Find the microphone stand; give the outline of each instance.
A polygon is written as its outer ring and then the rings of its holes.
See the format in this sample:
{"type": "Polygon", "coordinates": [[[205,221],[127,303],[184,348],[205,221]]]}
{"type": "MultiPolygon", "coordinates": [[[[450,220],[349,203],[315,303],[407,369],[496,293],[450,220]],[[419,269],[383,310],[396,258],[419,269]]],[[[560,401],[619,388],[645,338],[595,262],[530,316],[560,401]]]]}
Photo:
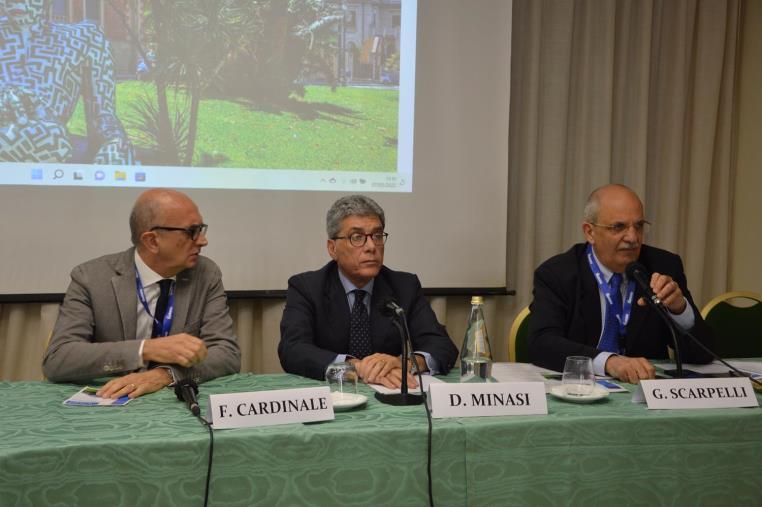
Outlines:
{"type": "MultiPolygon", "coordinates": [[[[639,262],[631,262],[625,270],[626,274],[637,282],[644,294],[644,298],[647,302],[657,313],[662,319],[670,331],[674,348],[676,370],[667,370],[664,372],[677,378],[683,378],[683,370],[681,357],[678,340],[678,334],[683,335],[689,334],[671,318],[663,304],[651,290],[643,275],[644,268],[639,262]]],[[[689,304],[687,300],[685,304],[689,304]]]]}
{"type": "Polygon", "coordinates": [[[697,345],[719,362],[729,368],[729,372],[739,377],[749,378],[749,380],[762,388],[762,382],[752,377],[750,374],[743,372],[736,367],[730,364],[706,346],[690,332],[684,329],[676,323],[667,315],[665,309],[647,297],[646,299],[663,311],[659,313],[668,321],[675,346],[675,354],[676,366],[675,370],[665,370],[666,373],[672,376],[673,372],[675,378],[683,378],[682,360],[680,360],[675,330],[681,335],[691,339],[697,345]]]}
{"type": "Polygon", "coordinates": [[[402,342],[402,375],[400,393],[383,394],[378,392],[375,393],[375,398],[382,403],[398,406],[420,405],[424,402],[423,396],[412,394],[408,392],[407,376],[409,356],[412,349],[409,345],[410,339],[406,323],[404,320],[404,316],[400,316],[396,311],[390,317],[393,323],[398,330],[400,334],[402,342]],[[399,320],[403,320],[404,326],[400,324],[399,320]]]}
{"type": "MultiPolygon", "coordinates": [[[[643,298],[655,309],[667,326],[671,333],[674,350],[675,364],[675,370],[665,370],[666,373],[675,378],[683,378],[683,368],[677,334],[684,335],[690,335],[679,326],[674,321],[667,313],[665,308],[648,297],[643,298]]],[[[687,299],[685,304],[688,304],[687,299]]]]}

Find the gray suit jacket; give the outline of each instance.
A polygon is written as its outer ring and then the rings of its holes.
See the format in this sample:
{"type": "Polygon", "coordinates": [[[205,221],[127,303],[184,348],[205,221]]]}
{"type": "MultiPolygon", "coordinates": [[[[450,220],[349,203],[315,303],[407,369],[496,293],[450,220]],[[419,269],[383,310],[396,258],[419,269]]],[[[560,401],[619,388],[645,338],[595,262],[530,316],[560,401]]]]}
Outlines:
{"type": "MultiPolygon", "coordinates": [[[[108,255],[89,261],[74,268],[71,273],[71,282],[59,312],[50,343],[43,360],[43,372],[48,379],[55,382],[83,380],[133,371],[143,367],[139,354],[140,341],[135,339],[137,319],[137,298],[133,247],[121,253],[108,255]]],[[[192,378],[197,382],[238,372],[240,368],[240,353],[229,314],[220,271],[216,264],[206,257],[199,257],[197,265],[178,274],[175,292],[175,313],[170,334],[187,333],[203,339],[209,353],[203,362],[188,369],[173,365],[174,376],[192,378]]]]}

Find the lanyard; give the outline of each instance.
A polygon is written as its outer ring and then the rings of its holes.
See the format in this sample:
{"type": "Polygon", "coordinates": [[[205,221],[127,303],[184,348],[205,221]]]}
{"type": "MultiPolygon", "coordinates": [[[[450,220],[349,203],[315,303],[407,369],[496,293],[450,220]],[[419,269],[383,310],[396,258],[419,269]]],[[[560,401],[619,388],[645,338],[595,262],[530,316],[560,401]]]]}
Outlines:
{"type": "MultiPolygon", "coordinates": [[[[164,337],[169,335],[173,319],[174,299],[174,284],[171,284],[170,288],[166,311],[158,336],[164,337]]],[[[146,312],[153,320],[153,324],[155,329],[159,328],[160,323],[158,321],[153,315],[149,308],[147,300],[145,295],[141,278],[138,270],[135,266],[137,295],[146,312]]]]}
{"type": "Polygon", "coordinates": [[[615,290],[619,290],[619,288],[613,288],[605,281],[604,276],[599,267],[592,252],[592,246],[588,242],[586,254],[590,266],[598,285],[599,289],[604,295],[606,303],[606,312],[613,312],[618,322],[619,328],[619,335],[623,337],[626,333],[626,327],[631,315],[632,304],[634,298],[635,280],[628,281],[623,307],[619,303],[618,298],[613,297],[615,290]]]}

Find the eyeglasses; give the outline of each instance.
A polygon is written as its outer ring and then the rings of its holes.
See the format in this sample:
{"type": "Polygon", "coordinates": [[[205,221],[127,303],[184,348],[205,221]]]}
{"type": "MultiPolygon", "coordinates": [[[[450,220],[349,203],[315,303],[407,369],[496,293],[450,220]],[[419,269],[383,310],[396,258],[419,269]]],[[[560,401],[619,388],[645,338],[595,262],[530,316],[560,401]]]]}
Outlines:
{"type": "Polygon", "coordinates": [[[642,233],[648,230],[651,225],[651,223],[646,220],[641,220],[632,224],[628,224],[621,222],[616,222],[612,224],[599,224],[592,222],[588,222],[593,226],[607,229],[614,234],[623,234],[632,227],[633,227],[638,234],[642,233]]]}
{"type": "Polygon", "coordinates": [[[192,241],[196,241],[202,234],[205,235],[209,225],[201,223],[203,224],[198,224],[185,228],[172,227],[162,226],[155,226],[150,229],[150,231],[160,230],[171,231],[180,231],[185,233],[189,236],[192,241]]]}
{"type": "Polygon", "coordinates": [[[383,246],[388,238],[388,233],[382,232],[377,232],[366,234],[357,232],[351,234],[348,236],[337,236],[331,239],[337,240],[340,239],[348,239],[351,245],[355,247],[361,247],[365,245],[369,237],[376,246],[383,246]]]}

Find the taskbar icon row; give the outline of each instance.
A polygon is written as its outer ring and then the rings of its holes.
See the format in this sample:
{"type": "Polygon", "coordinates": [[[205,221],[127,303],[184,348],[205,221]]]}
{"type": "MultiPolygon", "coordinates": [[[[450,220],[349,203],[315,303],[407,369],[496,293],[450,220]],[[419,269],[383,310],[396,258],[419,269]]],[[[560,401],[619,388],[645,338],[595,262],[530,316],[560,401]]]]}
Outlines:
{"type": "Polygon", "coordinates": [[[127,171],[123,170],[116,170],[110,171],[99,169],[92,170],[66,169],[59,168],[55,169],[32,168],[30,171],[30,178],[32,181],[61,183],[80,182],[109,182],[113,181],[118,182],[128,182],[131,178],[134,182],[143,183],[147,181],[147,174],[143,171],[137,171],[131,174],[127,171]]]}

